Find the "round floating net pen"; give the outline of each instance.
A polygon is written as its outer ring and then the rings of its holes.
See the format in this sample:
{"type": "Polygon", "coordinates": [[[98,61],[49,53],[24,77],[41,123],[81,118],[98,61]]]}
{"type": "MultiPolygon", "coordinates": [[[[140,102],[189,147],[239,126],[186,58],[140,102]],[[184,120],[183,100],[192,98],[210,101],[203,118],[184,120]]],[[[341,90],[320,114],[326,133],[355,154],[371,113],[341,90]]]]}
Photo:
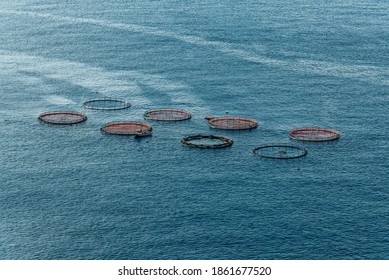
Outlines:
{"type": "Polygon", "coordinates": [[[253,119],[234,116],[217,117],[207,116],[204,118],[207,119],[210,127],[215,129],[234,130],[248,130],[256,128],[258,126],[258,122],[257,121],[253,119]]]}
{"type": "Polygon", "coordinates": [[[101,127],[101,131],[109,134],[118,135],[125,135],[130,136],[132,135],[138,137],[146,136],[150,136],[151,135],[152,127],[146,123],[138,122],[126,121],[122,121],[124,122],[112,122],[105,125],[101,127]]]}
{"type": "Polygon", "coordinates": [[[332,129],[317,127],[301,127],[303,128],[298,128],[292,129],[289,133],[289,137],[294,140],[306,141],[319,142],[335,140],[339,138],[340,136],[340,132],[336,131],[337,130],[332,129]]]}
{"type": "Polygon", "coordinates": [[[148,111],[144,114],[144,118],[148,120],[170,121],[177,121],[186,120],[191,118],[191,113],[185,110],[179,109],[154,109],[148,111]]]}
{"type": "Polygon", "coordinates": [[[38,119],[43,122],[52,124],[61,125],[70,125],[80,123],[86,121],[87,117],[84,114],[76,112],[69,112],[66,111],[62,112],[45,112],[39,115],[38,119]]]}
{"type": "Polygon", "coordinates": [[[224,148],[232,145],[233,144],[233,140],[227,137],[221,136],[212,135],[196,134],[198,135],[193,135],[185,137],[181,141],[182,144],[190,147],[201,148],[224,148]]]}
{"type": "Polygon", "coordinates": [[[117,110],[129,108],[131,105],[129,101],[125,99],[104,98],[100,99],[92,99],[88,100],[83,103],[83,106],[88,109],[99,110],[117,110]]]}
{"type": "Polygon", "coordinates": [[[253,153],[257,156],[264,158],[285,159],[290,159],[299,158],[304,156],[307,154],[307,150],[305,148],[298,146],[286,144],[268,144],[257,147],[253,151],[253,153]]]}

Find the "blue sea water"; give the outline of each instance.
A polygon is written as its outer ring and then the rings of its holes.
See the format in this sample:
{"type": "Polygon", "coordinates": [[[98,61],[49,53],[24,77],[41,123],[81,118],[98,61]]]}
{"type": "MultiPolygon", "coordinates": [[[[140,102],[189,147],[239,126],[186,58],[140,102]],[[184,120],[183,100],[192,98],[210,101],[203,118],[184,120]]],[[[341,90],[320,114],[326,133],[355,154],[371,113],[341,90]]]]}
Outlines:
{"type": "Polygon", "coordinates": [[[371,0],[328,1],[316,0],[209,1],[137,0],[128,1],[112,0],[61,1],[33,0],[13,1],[3,0],[0,4],[0,124],[0,259],[389,259],[389,191],[388,164],[389,1],[371,0]],[[289,143],[288,130],[302,126],[323,126],[339,130],[343,134],[339,140],[326,143],[301,143],[308,151],[307,157],[291,160],[260,159],[251,150],[264,143],[289,143]],[[193,117],[190,121],[170,123],[149,122],[153,127],[153,136],[141,139],[103,135],[98,129],[106,122],[120,120],[143,121],[143,113],[148,109],[165,107],[184,108],[192,111],[193,117]],[[205,115],[223,116],[227,114],[255,118],[261,123],[257,129],[243,132],[212,131],[203,119],[205,115]],[[232,147],[218,150],[191,149],[180,144],[181,138],[194,133],[218,133],[235,139],[232,147]],[[72,110],[87,113],[88,121],[68,128],[41,124],[36,118],[41,112],[54,110],[72,110]],[[104,97],[128,98],[132,103],[131,109],[117,111],[94,111],[83,108],[82,104],[86,99],[104,97]]]}

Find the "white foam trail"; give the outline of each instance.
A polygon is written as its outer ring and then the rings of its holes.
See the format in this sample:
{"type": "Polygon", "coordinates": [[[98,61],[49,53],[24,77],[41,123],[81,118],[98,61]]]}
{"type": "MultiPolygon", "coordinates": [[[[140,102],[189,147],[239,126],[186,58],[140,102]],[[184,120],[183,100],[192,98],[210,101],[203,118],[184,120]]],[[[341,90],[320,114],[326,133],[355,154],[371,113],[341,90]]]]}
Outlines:
{"type": "Polygon", "coordinates": [[[389,85],[389,70],[385,68],[381,67],[362,65],[347,65],[330,62],[309,60],[299,60],[296,66],[303,68],[305,72],[310,72],[315,73],[320,75],[335,76],[347,78],[380,84],[389,85]]]}
{"type": "Polygon", "coordinates": [[[269,64],[276,64],[280,62],[266,57],[257,55],[254,61],[251,53],[236,49],[233,44],[217,41],[210,41],[197,36],[188,35],[184,35],[173,32],[162,30],[152,27],[133,24],[116,23],[112,21],[89,18],[79,18],[42,13],[22,11],[13,11],[9,10],[7,11],[0,11],[0,13],[46,18],[55,21],[61,21],[70,23],[87,24],[91,24],[138,33],[146,34],[156,36],[169,38],[185,42],[189,44],[200,46],[211,47],[225,53],[248,60],[255,62],[269,64]]]}
{"type": "MultiPolygon", "coordinates": [[[[92,66],[77,62],[57,59],[52,59],[20,53],[4,51],[0,51],[0,59],[1,65],[4,65],[0,72],[12,72],[14,77],[23,83],[26,78],[28,83],[35,83],[35,85],[43,88],[45,85],[42,79],[46,78],[58,80],[88,89],[88,91],[96,92],[104,96],[119,98],[127,98],[136,106],[151,106],[154,102],[147,97],[147,93],[142,87],[150,88],[161,94],[161,97],[166,96],[174,103],[178,103],[189,108],[196,107],[204,107],[204,103],[191,93],[191,89],[185,84],[175,81],[170,80],[161,75],[143,73],[138,71],[109,71],[103,68],[92,66]]],[[[64,97],[55,96],[47,97],[44,98],[49,102],[55,104],[70,104],[74,101],[69,100],[64,97]]],[[[50,94],[46,89],[45,94],[50,94]]]]}
{"type": "Polygon", "coordinates": [[[156,36],[165,37],[181,41],[190,44],[198,46],[209,47],[240,59],[260,64],[264,64],[304,73],[347,78],[375,84],[389,85],[389,69],[386,67],[381,67],[362,65],[349,65],[340,63],[309,60],[299,60],[291,61],[275,59],[262,55],[239,49],[236,45],[224,42],[207,40],[197,36],[185,35],[163,30],[157,28],[133,24],[116,23],[112,21],[89,18],[78,18],[41,13],[22,11],[2,10],[0,13],[45,18],[55,21],[61,21],[70,23],[85,24],[92,24],[112,28],[156,36]]]}
{"type": "Polygon", "coordinates": [[[61,96],[53,95],[48,96],[44,97],[45,100],[52,104],[58,105],[62,105],[75,104],[75,102],[71,100],[61,96]]]}
{"type": "Polygon", "coordinates": [[[124,79],[125,75],[121,72],[111,72],[102,68],[90,66],[82,63],[56,59],[48,59],[43,57],[28,55],[20,53],[4,51],[0,51],[0,60],[4,67],[2,71],[14,72],[14,76],[17,77],[24,73],[33,73],[35,76],[25,75],[22,77],[28,81],[32,79],[37,83],[38,79],[42,80],[44,78],[55,79],[88,89],[89,91],[98,92],[103,95],[113,97],[135,97],[145,103],[149,103],[149,101],[141,95],[141,90],[135,81],[128,80],[124,79]]]}

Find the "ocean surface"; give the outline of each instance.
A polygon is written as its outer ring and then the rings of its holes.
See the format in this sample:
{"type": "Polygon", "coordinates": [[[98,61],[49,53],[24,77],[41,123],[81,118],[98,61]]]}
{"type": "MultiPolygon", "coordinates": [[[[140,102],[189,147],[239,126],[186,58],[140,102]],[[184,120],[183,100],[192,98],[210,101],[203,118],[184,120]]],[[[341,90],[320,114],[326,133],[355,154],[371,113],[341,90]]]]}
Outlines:
{"type": "Polygon", "coordinates": [[[360,259],[389,259],[389,120],[389,2],[385,0],[350,0],[346,1],[300,0],[185,1],[117,0],[54,1],[44,0],[2,0],[0,4],[0,259],[360,259]],[[153,137],[138,139],[101,134],[99,129],[105,122],[125,120],[143,121],[143,112],[153,108],[182,108],[193,112],[192,120],[170,123],[148,121],[153,127],[153,137]],[[306,157],[288,160],[263,159],[253,155],[252,149],[266,143],[289,143],[302,145],[309,151],[306,157]],[[340,140],[324,143],[295,143],[288,138],[288,130],[303,126],[321,126],[339,130],[342,134],[340,140]],[[238,132],[211,130],[204,119],[205,115],[235,115],[257,119],[260,125],[255,130],[238,132]],[[183,137],[197,133],[211,133],[231,137],[235,143],[227,149],[204,150],[185,147],[180,142],[183,137]],[[87,122],[74,126],[56,126],[40,123],[37,118],[42,111],[79,111],[89,116],[87,122]],[[114,111],[93,111],[81,106],[88,98],[128,98],[132,104],[130,109],[114,111]]]}

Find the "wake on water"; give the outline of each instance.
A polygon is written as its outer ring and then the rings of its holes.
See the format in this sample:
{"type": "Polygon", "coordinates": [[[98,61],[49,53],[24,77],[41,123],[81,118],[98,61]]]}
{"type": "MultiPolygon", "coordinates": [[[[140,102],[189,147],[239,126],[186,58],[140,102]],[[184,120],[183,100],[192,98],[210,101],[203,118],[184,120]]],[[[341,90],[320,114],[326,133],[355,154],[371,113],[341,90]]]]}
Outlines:
{"type": "Polygon", "coordinates": [[[384,85],[389,85],[389,70],[385,67],[379,67],[375,66],[350,64],[328,61],[302,60],[283,60],[271,58],[265,55],[250,52],[239,48],[234,44],[218,41],[207,40],[198,36],[186,35],[181,34],[165,30],[161,30],[157,28],[133,24],[117,23],[106,20],[95,19],[91,18],[79,18],[42,13],[8,10],[2,10],[0,13],[8,15],[36,17],[43,18],[54,21],[58,21],[76,24],[90,24],[132,32],[140,33],[153,36],[159,36],[181,41],[193,45],[212,48],[220,52],[251,62],[282,68],[287,70],[310,74],[312,73],[326,76],[341,77],[360,81],[373,84],[384,85]]]}
{"type": "MultiPolygon", "coordinates": [[[[181,105],[193,111],[207,111],[207,106],[191,92],[191,88],[180,82],[173,81],[161,75],[144,73],[137,71],[109,71],[103,68],[91,66],[78,62],[56,59],[50,59],[38,56],[34,56],[16,52],[0,51],[0,60],[4,66],[0,71],[2,73],[16,77],[23,76],[18,80],[32,84],[39,85],[44,88],[42,79],[47,78],[65,82],[73,85],[82,87],[101,96],[119,98],[128,98],[132,103],[137,105],[139,112],[143,112],[145,107],[149,107],[153,105],[154,101],[147,97],[147,92],[141,88],[145,87],[150,88],[158,91],[161,95],[165,95],[171,99],[172,103],[181,105]],[[30,75],[34,72],[34,76],[30,75]]],[[[70,104],[74,104],[75,102],[63,96],[54,95],[50,97],[46,96],[54,89],[50,87],[46,89],[44,99],[50,103],[59,105],[70,104]]],[[[97,96],[90,96],[87,98],[94,98],[97,96]]]]}

